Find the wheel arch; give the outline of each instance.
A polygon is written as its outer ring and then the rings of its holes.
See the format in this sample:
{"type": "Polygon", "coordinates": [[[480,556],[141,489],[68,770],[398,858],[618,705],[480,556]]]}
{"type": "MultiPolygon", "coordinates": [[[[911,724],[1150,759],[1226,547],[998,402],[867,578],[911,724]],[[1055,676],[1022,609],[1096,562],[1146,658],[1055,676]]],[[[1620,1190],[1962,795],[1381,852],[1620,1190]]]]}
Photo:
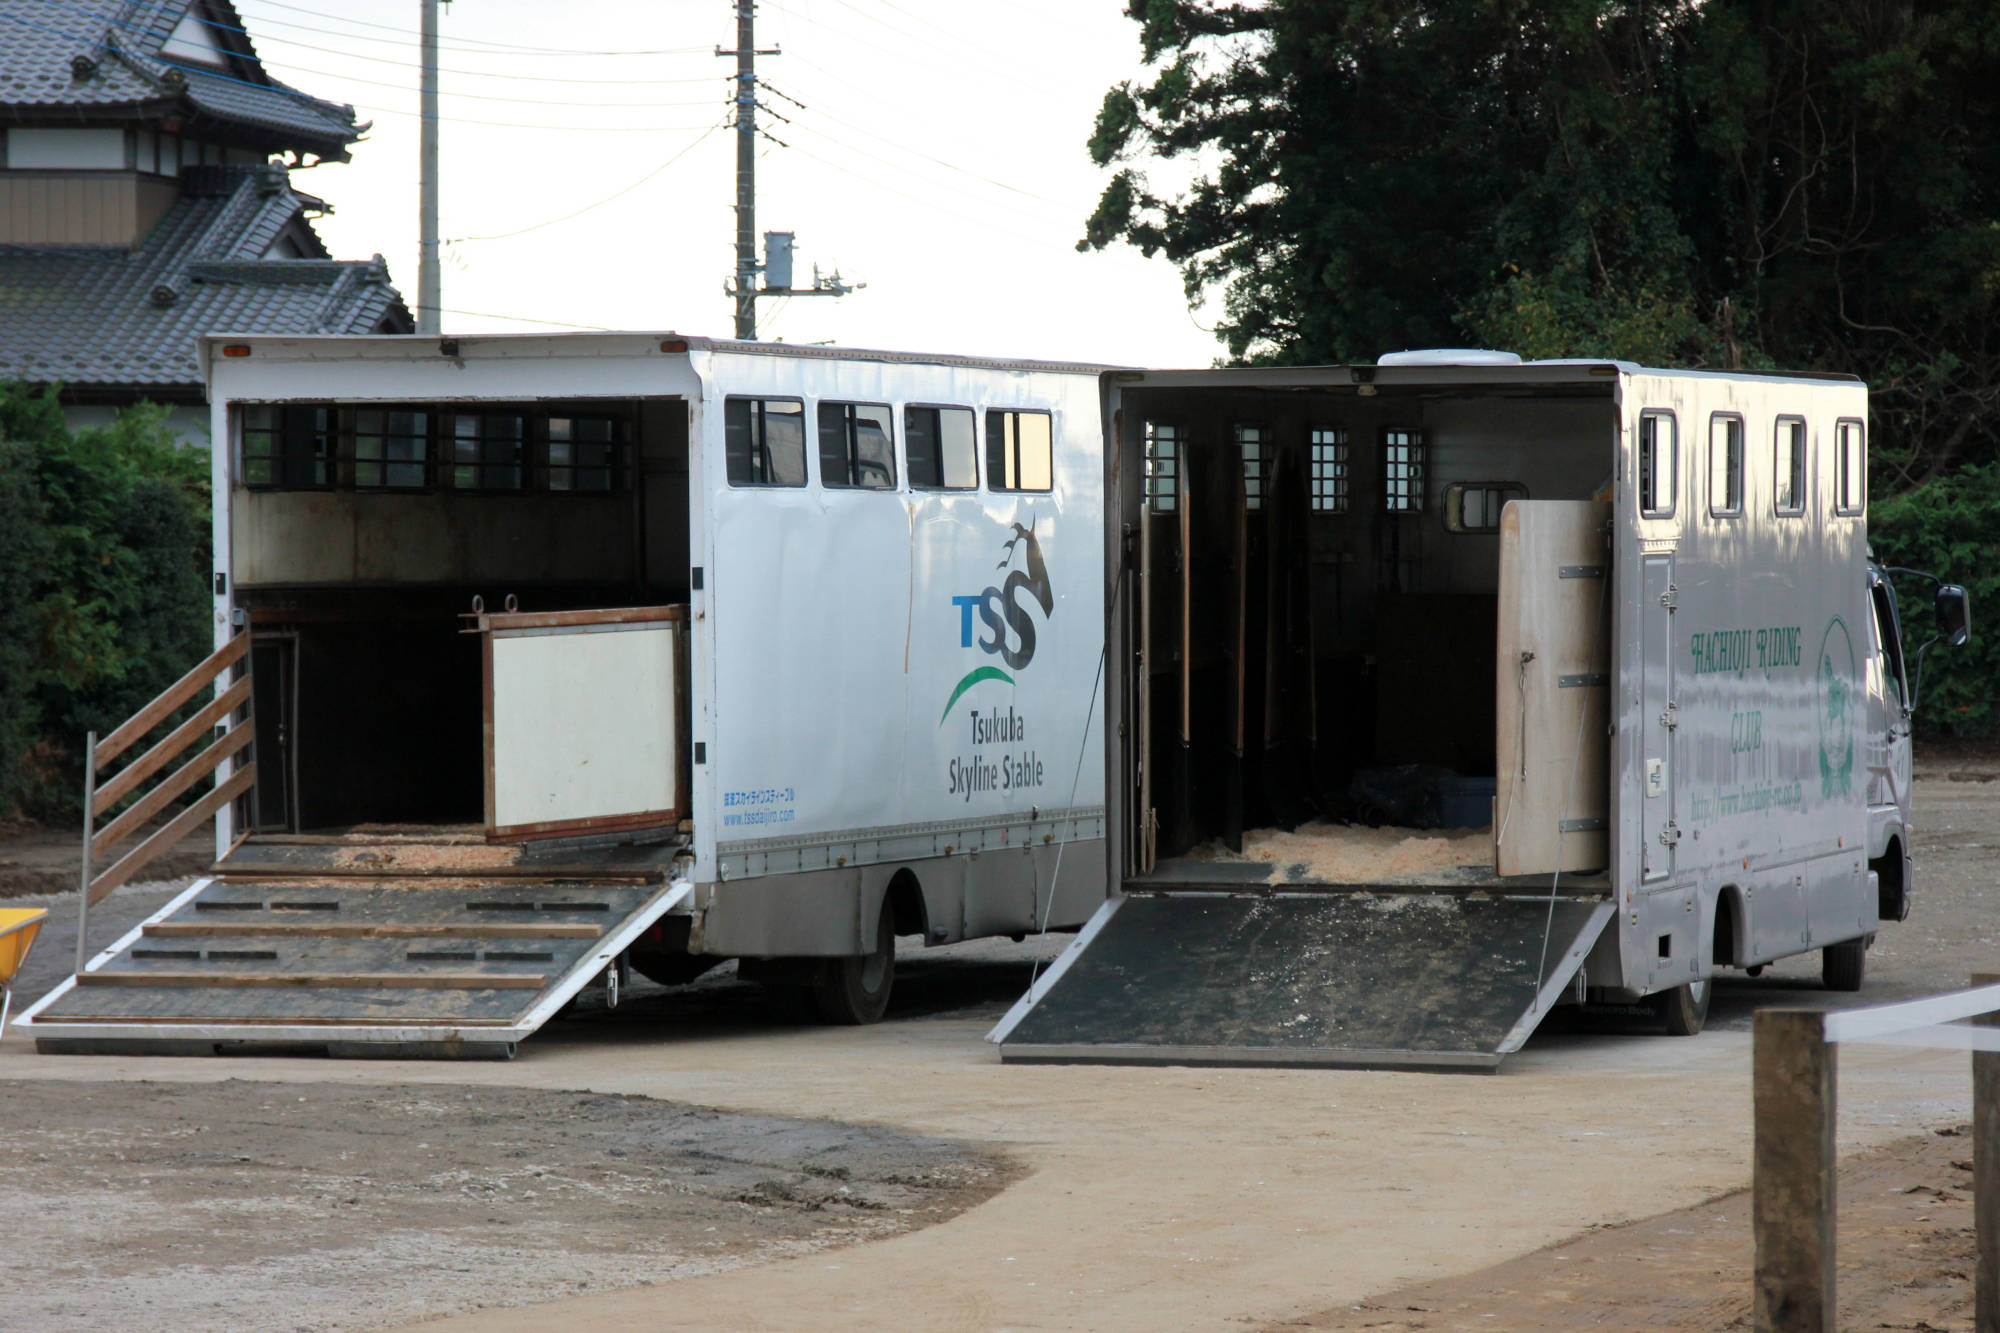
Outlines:
{"type": "Polygon", "coordinates": [[[1733,883],[1723,885],[1715,895],[1710,936],[1711,948],[1711,967],[1744,967],[1747,954],[1746,924],[1747,920],[1747,902],[1742,887],[1733,883]]]}

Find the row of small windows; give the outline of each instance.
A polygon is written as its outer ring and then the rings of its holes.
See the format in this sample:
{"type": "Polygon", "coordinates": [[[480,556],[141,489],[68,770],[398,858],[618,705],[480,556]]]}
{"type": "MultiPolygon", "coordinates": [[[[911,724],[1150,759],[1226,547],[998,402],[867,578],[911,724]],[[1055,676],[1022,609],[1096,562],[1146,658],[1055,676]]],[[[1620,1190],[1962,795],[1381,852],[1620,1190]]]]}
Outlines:
{"type": "Polygon", "coordinates": [[[627,488],[630,422],[623,416],[536,411],[465,411],[428,407],[381,408],[328,405],[262,405],[243,408],[241,454],[243,483],[256,489],[338,489],[404,491],[607,493],[627,488]]]}
{"type": "MultiPolygon", "coordinates": [[[[1643,517],[1668,518],[1676,514],[1679,465],[1677,417],[1666,411],[1648,411],[1641,415],[1639,435],[1639,493],[1643,517]]],[[[1736,518],[1744,513],[1746,436],[1743,416],[1733,413],[1715,413],[1710,416],[1708,455],[1708,507],[1711,517],[1736,518]]],[[[1799,517],[1807,511],[1809,430],[1803,417],[1787,415],[1775,419],[1772,444],[1773,512],[1780,517],[1799,517]]],[[[1865,426],[1860,420],[1842,419],[1835,424],[1835,513],[1845,516],[1861,515],[1866,503],[1865,426]]]]}
{"type": "MultiPolygon", "coordinates": [[[[801,487],[807,485],[807,414],[804,399],[728,397],[723,407],[727,482],[734,487],[801,487]]],[[[821,486],[842,489],[894,490],[899,485],[892,408],[886,404],[819,400],[813,418],[821,486]]],[[[963,406],[909,405],[902,409],[904,453],[911,490],[972,491],[981,485],[975,410],[963,406]]],[[[1048,492],[1053,488],[1053,418],[1048,411],[990,409],[985,412],[985,470],[988,490],[1048,492]]]]}
{"type": "MultiPolygon", "coordinates": [[[[1309,470],[1307,482],[1311,510],[1335,515],[1348,512],[1351,497],[1350,448],[1347,430],[1333,427],[1313,427],[1308,430],[1309,470]]],[[[1420,512],[1425,505],[1426,442],[1421,429],[1391,428],[1381,432],[1385,509],[1391,512],[1420,512]]],[[[1145,496],[1151,513],[1176,512],[1183,486],[1183,429],[1175,423],[1148,421],[1145,426],[1145,496]]],[[[1264,507],[1274,440],[1268,427],[1240,424],[1231,428],[1243,473],[1245,508],[1255,511],[1264,507]]]]}

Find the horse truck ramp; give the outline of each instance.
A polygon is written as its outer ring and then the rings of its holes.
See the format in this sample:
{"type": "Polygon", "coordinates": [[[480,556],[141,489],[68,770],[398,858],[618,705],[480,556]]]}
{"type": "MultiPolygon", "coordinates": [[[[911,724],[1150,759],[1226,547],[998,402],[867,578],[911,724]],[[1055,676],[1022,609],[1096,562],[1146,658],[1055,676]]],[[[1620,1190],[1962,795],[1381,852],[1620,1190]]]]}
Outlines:
{"type": "Polygon", "coordinates": [[[1576,975],[1616,909],[1608,898],[1361,890],[1216,892],[1186,891],[1133,893],[1108,902],[990,1035],[1005,1062],[1053,1062],[1286,1065],[1371,1068],[1410,1067],[1492,1071],[1525,1041],[1576,975]]]}
{"type": "Polygon", "coordinates": [[[616,975],[619,955],[689,896],[688,884],[671,876],[673,846],[488,846],[477,836],[401,838],[342,837],[254,839],[238,846],[204,878],[86,965],[18,1020],[44,1053],[215,1054],[276,1048],[349,1057],[505,1058],[584,988],[616,975]]]}

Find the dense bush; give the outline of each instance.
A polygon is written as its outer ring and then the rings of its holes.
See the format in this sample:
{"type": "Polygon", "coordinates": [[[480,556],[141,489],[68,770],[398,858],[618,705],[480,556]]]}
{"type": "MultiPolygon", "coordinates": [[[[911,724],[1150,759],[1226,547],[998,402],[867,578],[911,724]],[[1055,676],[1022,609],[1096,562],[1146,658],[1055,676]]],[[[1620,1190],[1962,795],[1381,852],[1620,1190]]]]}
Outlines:
{"type": "MultiPolygon", "coordinates": [[[[2000,718],[1994,699],[1995,682],[2000,682],[2000,627],[1992,618],[2000,612],[2000,465],[1987,464],[1936,477],[1916,490],[1873,504],[1869,528],[1872,546],[1881,562],[1925,571],[1967,586],[1973,601],[1973,638],[1963,648],[1935,648],[1924,664],[1916,720],[1920,733],[1991,736],[2000,718]]],[[[1911,656],[1935,632],[1931,588],[1924,581],[1898,576],[1896,582],[1902,612],[1906,653],[1911,656]]]]}
{"type": "Polygon", "coordinates": [[[108,427],[70,432],[53,392],[0,384],[0,810],[74,819],[80,798],[82,741],[87,730],[109,731],[201,659],[210,644],[208,456],[177,445],[161,408],[143,406],[125,411],[108,427]]]}

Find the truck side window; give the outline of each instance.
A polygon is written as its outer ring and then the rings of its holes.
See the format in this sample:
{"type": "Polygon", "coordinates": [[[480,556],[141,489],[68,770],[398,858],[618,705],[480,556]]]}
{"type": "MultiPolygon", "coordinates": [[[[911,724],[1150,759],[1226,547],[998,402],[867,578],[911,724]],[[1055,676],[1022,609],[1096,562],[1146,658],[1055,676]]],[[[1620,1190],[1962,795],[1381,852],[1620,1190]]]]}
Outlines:
{"type": "Polygon", "coordinates": [[[1677,422],[1671,412],[1649,411],[1642,414],[1639,429],[1639,494],[1642,516],[1656,518],[1673,516],[1677,498],[1676,480],[1678,471],[1677,422]]]}
{"type": "Polygon", "coordinates": [[[430,414],[425,410],[362,408],[354,413],[354,452],[353,475],[355,489],[423,489],[428,481],[428,450],[430,414]]]}
{"type": "Polygon", "coordinates": [[[1739,415],[1718,413],[1711,416],[1709,513],[1718,517],[1739,517],[1743,511],[1743,488],[1744,422],[1739,415]]]}
{"type": "Polygon", "coordinates": [[[890,410],[886,405],[820,402],[817,414],[821,483],[829,488],[894,489],[897,483],[890,410]]]}
{"type": "Polygon", "coordinates": [[[450,419],[450,465],[446,476],[451,487],[462,490],[509,491],[525,489],[526,423],[520,413],[502,412],[456,412],[450,419]]]}
{"type": "Polygon", "coordinates": [[[1052,417],[1049,412],[991,409],[986,414],[988,484],[994,491],[1049,491],[1053,490],[1052,417]]]}
{"type": "Polygon", "coordinates": [[[1865,509],[1866,489],[1866,465],[1864,424],[1857,420],[1845,419],[1838,422],[1836,428],[1838,457],[1837,464],[1836,512],[1843,515],[1858,515],[1865,509]]]}
{"type": "Polygon", "coordinates": [[[1311,507],[1316,513],[1346,513],[1349,505],[1349,448],[1347,430],[1340,428],[1312,428],[1310,432],[1311,464],[1311,507]]]}
{"type": "Polygon", "coordinates": [[[252,405],[242,408],[242,459],[244,484],[252,488],[291,489],[328,487],[333,484],[332,470],[337,432],[337,410],[323,405],[252,405]]]}
{"type": "Polygon", "coordinates": [[[1898,617],[1895,608],[1892,589],[1884,582],[1876,582],[1871,590],[1882,671],[1897,704],[1904,704],[1907,698],[1903,670],[1903,659],[1898,617]]]}
{"type": "Polygon", "coordinates": [[[563,492],[608,492],[621,488],[628,437],[628,422],[621,417],[570,415],[548,416],[546,424],[546,489],[563,492]]]}
{"type": "Polygon", "coordinates": [[[919,489],[976,489],[978,484],[975,418],[971,408],[910,406],[905,408],[905,439],[911,487],[919,489]]]}
{"type": "Polygon", "coordinates": [[[1149,421],[1145,423],[1146,496],[1148,511],[1158,514],[1174,513],[1178,510],[1180,475],[1180,427],[1171,423],[1149,421]]]}
{"type": "Polygon", "coordinates": [[[724,404],[726,475],[730,486],[804,486],[806,479],[803,403],[797,399],[727,397],[724,404]]]}
{"type": "Polygon", "coordinates": [[[1417,512],[1422,510],[1425,496],[1425,440],[1422,430],[1406,428],[1387,428],[1382,431],[1383,486],[1384,508],[1390,512],[1417,512]]]}
{"type": "Polygon", "coordinates": [[[1807,444],[1807,425],[1803,418],[1785,415],[1776,421],[1774,444],[1774,509],[1777,514],[1795,516],[1803,514],[1805,505],[1807,444]]]}
{"type": "Polygon", "coordinates": [[[1245,504],[1246,509],[1254,511],[1262,508],[1265,484],[1269,466],[1267,430],[1263,426],[1238,424],[1232,428],[1243,468],[1245,504]]]}

